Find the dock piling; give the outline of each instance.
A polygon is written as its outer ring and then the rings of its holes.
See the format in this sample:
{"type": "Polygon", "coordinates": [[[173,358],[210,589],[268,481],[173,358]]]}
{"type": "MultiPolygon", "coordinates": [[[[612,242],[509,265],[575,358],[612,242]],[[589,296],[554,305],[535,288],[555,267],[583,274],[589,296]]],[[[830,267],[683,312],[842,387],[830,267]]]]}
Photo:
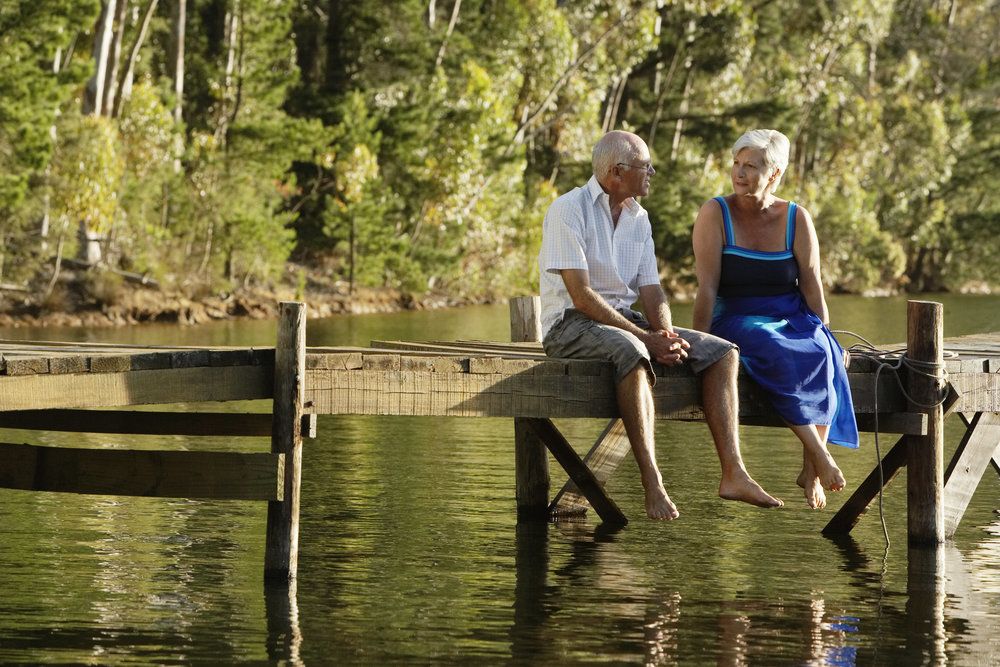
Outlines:
{"type": "Polygon", "coordinates": [[[939,372],[943,362],[943,307],[941,303],[910,300],[907,309],[907,357],[919,367],[909,369],[908,390],[911,399],[909,407],[911,411],[924,412],[927,416],[927,435],[908,436],[907,473],[907,505],[908,539],[911,544],[937,544],[945,541],[943,505],[943,411],[941,400],[944,381],[939,372]]]}
{"type": "Polygon", "coordinates": [[[268,506],[265,553],[265,580],[290,580],[295,578],[297,567],[299,512],[302,454],[302,420],[304,408],[306,305],[296,302],[281,302],[279,309],[278,335],[275,353],[272,437],[271,453],[285,454],[284,483],[284,497],[282,501],[269,501],[268,506]]]}
{"type": "MultiPolygon", "coordinates": [[[[519,520],[547,520],[550,484],[547,448],[524,418],[514,418],[515,446],[515,470],[517,514],[519,520]]],[[[541,315],[540,296],[514,297],[509,301],[511,342],[539,342],[541,338],[541,315]]]]}

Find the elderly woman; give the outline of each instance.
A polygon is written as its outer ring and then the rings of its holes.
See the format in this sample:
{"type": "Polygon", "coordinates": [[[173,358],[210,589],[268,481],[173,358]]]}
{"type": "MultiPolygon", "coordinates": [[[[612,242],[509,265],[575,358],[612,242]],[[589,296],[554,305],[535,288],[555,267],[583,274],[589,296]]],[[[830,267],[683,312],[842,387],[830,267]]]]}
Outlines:
{"type": "Polygon", "coordinates": [[[750,130],[733,145],[732,182],[734,193],[707,201],[699,211],[693,233],[698,289],[694,308],[693,327],[737,343],[743,367],[765,390],[776,410],[803,444],[803,466],[797,482],[804,490],[807,503],[815,510],[826,506],[825,490],[838,491],[845,487],[845,478],[827,448],[827,442],[853,448],[858,447],[858,435],[842,349],[828,329],[829,316],[820,277],[820,253],[812,218],[804,208],[773,195],[788,164],[789,140],[776,130],[750,130]]]}

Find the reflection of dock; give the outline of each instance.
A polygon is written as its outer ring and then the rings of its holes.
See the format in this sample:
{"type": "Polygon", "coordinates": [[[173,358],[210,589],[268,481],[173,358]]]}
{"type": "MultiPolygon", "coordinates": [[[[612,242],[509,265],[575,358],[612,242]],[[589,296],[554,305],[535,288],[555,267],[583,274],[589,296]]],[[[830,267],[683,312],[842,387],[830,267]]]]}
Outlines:
{"type": "MultiPolygon", "coordinates": [[[[592,505],[603,520],[622,523],[625,518],[603,487],[629,449],[617,413],[609,365],[604,362],[547,358],[539,347],[530,298],[512,302],[512,337],[519,342],[375,342],[371,348],[305,348],[304,307],[283,303],[276,349],[204,349],[58,343],[0,343],[0,426],[10,428],[129,434],[272,436],[271,451],[257,453],[79,448],[0,444],[0,487],[85,493],[263,500],[269,502],[266,571],[280,576],[295,576],[301,437],[314,427],[309,414],[345,414],[515,418],[518,514],[526,516],[575,511],[592,505]],[[230,412],[146,412],[102,409],[143,405],[214,402],[274,398],[273,414],[238,414],[230,412]],[[586,457],[581,458],[552,424],[551,418],[609,418],[609,424],[586,457]],[[572,477],[550,506],[547,448],[572,477]]],[[[929,474],[944,476],[943,503],[935,501],[949,533],[953,532],[986,466],[1000,464],[1000,332],[946,341],[944,346],[960,354],[942,363],[953,391],[945,410],[965,419],[969,429],[947,474],[932,460],[929,474]]],[[[907,443],[934,440],[943,415],[908,402],[891,372],[878,374],[870,359],[853,359],[849,374],[860,428],[904,435],[883,464],[890,479],[918,448],[907,443]]],[[[690,421],[703,420],[699,380],[685,367],[659,370],[654,396],[658,418],[690,421]]],[[[740,421],[749,425],[782,425],[765,398],[748,378],[740,378],[740,421]]],[[[828,527],[828,533],[848,531],[878,490],[876,477],[865,482],[828,527]]]]}

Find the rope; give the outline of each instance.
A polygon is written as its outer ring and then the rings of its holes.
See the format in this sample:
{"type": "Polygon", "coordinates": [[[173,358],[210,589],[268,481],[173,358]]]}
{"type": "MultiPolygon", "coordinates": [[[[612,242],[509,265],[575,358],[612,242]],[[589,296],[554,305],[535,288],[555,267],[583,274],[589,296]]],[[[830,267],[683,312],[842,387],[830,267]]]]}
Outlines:
{"type": "MultiPolygon", "coordinates": [[[[887,369],[893,371],[898,386],[902,394],[913,404],[928,409],[942,405],[948,396],[947,383],[947,372],[942,363],[918,361],[907,357],[905,348],[890,350],[880,350],[866,339],[857,333],[845,330],[831,330],[832,333],[852,336],[862,341],[851,346],[847,350],[850,354],[868,358],[875,362],[874,435],[876,459],[876,465],[879,475],[878,504],[880,521],[886,545],[886,557],[891,544],[884,515],[883,494],[885,482],[880,449],[878,397],[878,383],[881,373],[887,369]],[[913,373],[942,382],[941,397],[936,402],[928,404],[916,400],[907,392],[899,372],[903,367],[913,373]]],[[[945,350],[943,354],[943,359],[953,359],[958,357],[957,353],[945,350]]]]}

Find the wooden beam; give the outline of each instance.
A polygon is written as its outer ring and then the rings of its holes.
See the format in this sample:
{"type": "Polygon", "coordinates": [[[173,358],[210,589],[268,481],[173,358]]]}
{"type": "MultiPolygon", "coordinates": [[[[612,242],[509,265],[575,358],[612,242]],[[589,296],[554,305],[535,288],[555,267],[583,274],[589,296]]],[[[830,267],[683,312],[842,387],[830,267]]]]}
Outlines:
{"type": "Polygon", "coordinates": [[[288,581],[296,577],[297,563],[302,453],[301,431],[306,377],[305,365],[306,349],[306,305],[298,302],[282,302],[279,306],[279,318],[274,370],[272,452],[283,455],[285,464],[283,500],[270,502],[268,506],[264,573],[266,579],[288,581]]]}
{"type": "Polygon", "coordinates": [[[206,367],[134,371],[115,373],[52,374],[8,377],[0,378],[0,411],[54,408],[83,408],[112,406],[262,399],[273,396],[273,370],[266,366],[237,366],[233,367],[206,367]]]}
{"type": "Polygon", "coordinates": [[[879,467],[875,468],[859,486],[822,530],[823,535],[837,535],[849,533],[854,526],[865,512],[872,501],[877,497],[879,490],[889,484],[906,464],[907,456],[907,436],[903,436],[890,450],[881,461],[882,475],[882,483],[880,484],[879,467]]]}
{"type": "MultiPolygon", "coordinates": [[[[550,482],[548,457],[545,444],[531,427],[521,419],[514,418],[515,479],[515,494],[518,520],[547,520],[548,499],[550,482]]],[[[536,342],[541,340],[541,304],[538,296],[512,298],[509,303],[511,340],[515,342],[531,341],[536,342]]],[[[470,372],[473,365],[470,358],[470,372]]]]}
{"type": "MultiPolygon", "coordinates": [[[[631,449],[621,418],[611,419],[583,460],[588,469],[592,471],[597,483],[603,488],[631,449]]],[[[568,516],[585,512],[589,504],[573,480],[569,479],[554,498],[549,506],[550,513],[554,516],[568,516]]]]}
{"type": "MultiPolygon", "coordinates": [[[[921,368],[909,371],[907,383],[909,395],[912,399],[909,411],[922,411],[928,415],[927,434],[922,436],[908,436],[907,483],[907,514],[908,538],[911,544],[940,544],[945,540],[943,510],[943,410],[940,404],[944,382],[943,378],[934,377],[932,368],[921,368]]],[[[907,356],[912,363],[941,366],[943,360],[943,305],[935,302],[909,301],[907,311],[907,356]]]]}
{"type": "MultiPolygon", "coordinates": [[[[0,428],[69,432],[160,435],[263,437],[271,436],[273,416],[269,413],[235,413],[116,410],[72,410],[48,409],[0,412],[0,428]]],[[[316,438],[316,414],[303,415],[302,437],[316,438]]]]}
{"type": "Polygon", "coordinates": [[[977,413],[958,447],[944,475],[943,509],[945,537],[949,538],[953,536],[976,489],[991,460],[1000,450],[1000,413],[977,413]]]}
{"type": "Polygon", "coordinates": [[[549,419],[528,418],[524,422],[531,427],[571,478],[603,521],[612,524],[627,524],[627,519],[615,503],[607,494],[592,472],[549,419]]]}
{"type": "Polygon", "coordinates": [[[0,487],[12,489],[134,496],[253,500],[273,500],[282,498],[283,488],[282,472],[284,461],[281,455],[262,453],[163,451],[112,449],[87,449],[0,443],[0,487]]]}

